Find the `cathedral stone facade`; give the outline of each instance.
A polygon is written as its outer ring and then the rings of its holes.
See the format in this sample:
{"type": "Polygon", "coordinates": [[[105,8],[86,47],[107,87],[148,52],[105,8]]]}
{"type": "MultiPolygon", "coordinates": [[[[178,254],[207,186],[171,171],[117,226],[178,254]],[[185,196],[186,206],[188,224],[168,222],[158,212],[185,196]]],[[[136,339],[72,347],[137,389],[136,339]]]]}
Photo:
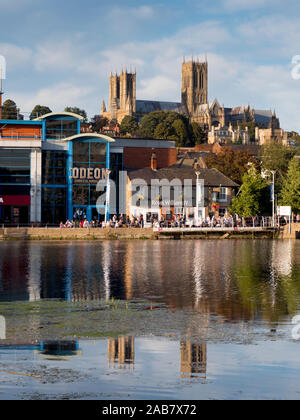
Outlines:
{"type": "Polygon", "coordinates": [[[158,111],[174,111],[185,115],[189,118],[191,122],[196,122],[208,131],[215,127],[230,127],[236,128],[241,124],[249,122],[253,122],[261,129],[280,129],[280,123],[275,113],[270,110],[259,110],[251,108],[250,105],[232,108],[228,108],[220,105],[216,98],[211,104],[208,99],[208,64],[207,59],[202,62],[197,59],[186,62],[184,57],[182,65],[182,73],[181,102],[168,102],[141,100],[136,100],[136,72],[130,72],[124,71],[119,75],[115,73],[110,75],[109,90],[109,110],[107,111],[104,100],[101,109],[101,114],[111,120],[116,120],[120,124],[125,116],[136,116],[139,120],[145,115],[151,112],[158,111]]]}

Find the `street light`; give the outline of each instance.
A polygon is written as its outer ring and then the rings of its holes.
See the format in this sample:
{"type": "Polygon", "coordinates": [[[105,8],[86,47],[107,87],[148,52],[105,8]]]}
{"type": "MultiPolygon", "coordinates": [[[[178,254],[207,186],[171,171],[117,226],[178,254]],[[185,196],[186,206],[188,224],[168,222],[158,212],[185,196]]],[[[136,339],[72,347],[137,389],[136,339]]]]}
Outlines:
{"type": "Polygon", "coordinates": [[[197,177],[196,190],[196,211],[197,213],[196,220],[197,226],[199,223],[199,211],[200,193],[200,173],[201,172],[197,171],[195,173],[197,177]]]}
{"type": "Polygon", "coordinates": [[[270,171],[272,175],[272,196],[271,194],[272,202],[272,219],[273,229],[275,226],[275,177],[276,171],[270,171]]]}
{"type": "Polygon", "coordinates": [[[106,201],[105,208],[105,223],[107,223],[108,217],[109,216],[108,213],[110,206],[109,207],[110,195],[110,175],[112,171],[108,169],[106,169],[107,181],[106,201]]]}

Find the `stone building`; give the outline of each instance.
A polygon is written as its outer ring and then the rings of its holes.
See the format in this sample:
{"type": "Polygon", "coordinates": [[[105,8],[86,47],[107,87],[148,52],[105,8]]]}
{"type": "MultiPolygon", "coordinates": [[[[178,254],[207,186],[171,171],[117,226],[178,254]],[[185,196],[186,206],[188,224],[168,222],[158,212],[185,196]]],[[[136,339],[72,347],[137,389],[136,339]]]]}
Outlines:
{"type": "Polygon", "coordinates": [[[109,87],[109,109],[107,110],[104,100],[101,109],[101,114],[111,120],[117,120],[120,124],[126,115],[135,116],[140,119],[147,114],[156,111],[174,111],[185,115],[193,122],[197,122],[207,130],[211,130],[212,126],[219,127],[227,127],[231,124],[233,128],[237,128],[241,123],[253,122],[261,129],[280,129],[280,123],[275,113],[270,110],[258,110],[253,108],[249,105],[230,108],[220,105],[217,99],[210,103],[208,97],[208,63],[206,58],[202,63],[199,59],[194,60],[192,56],[191,61],[186,62],[184,57],[182,65],[182,73],[181,102],[168,102],[144,100],[136,100],[136,71],[132,72],[122,71],[120,75],[116,74],[110,74],[109,87]]]}

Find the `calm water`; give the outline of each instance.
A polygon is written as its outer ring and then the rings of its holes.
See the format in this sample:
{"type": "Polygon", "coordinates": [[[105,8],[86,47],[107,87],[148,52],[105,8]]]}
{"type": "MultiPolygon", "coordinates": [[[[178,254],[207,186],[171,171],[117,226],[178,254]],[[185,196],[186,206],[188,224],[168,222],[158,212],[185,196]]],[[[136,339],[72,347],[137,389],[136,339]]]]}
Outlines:
{"type": "Polygon", "coordinates": [[[300,242],[294,241],[146,241],[91,243],[0,243],[0,301],[7,302],[58,299],[70,302],[86,302],[107,299],[154,302],[165,307],[170,315],[160,334],[150,334],[145,325],[145,333],[95,341],[78,340],[75,351],[64,355],[49,355],[42,351],[40,344],[23,346],[0,347],[0,398],[81,398],[122,399],[283,398],[300,399],[300,342],[292,339],[292,318],[300,313],[300,242]],[[42,378],[19,376],[7,372],[34,372],[42,378]]]}

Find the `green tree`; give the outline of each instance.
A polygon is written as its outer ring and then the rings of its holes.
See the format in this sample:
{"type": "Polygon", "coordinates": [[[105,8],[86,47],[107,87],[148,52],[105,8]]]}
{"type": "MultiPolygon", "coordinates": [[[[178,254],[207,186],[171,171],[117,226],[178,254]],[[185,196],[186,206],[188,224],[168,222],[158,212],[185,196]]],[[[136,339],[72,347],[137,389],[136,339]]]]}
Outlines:
{"type": "Polygon", "coordinates": [[[276,181],[275,183],[276,193],[280,193],[284,179],[285,179],[290,161],[293,157],[295,152],[292,148],[286,146],[280,143],[273,142],[263,146],[260,152],[260,157],[262,169],[264,171],[276,171],[276,181]]]}
{"type": "Polygon", "coordinates": [[[295,158],[290,161],[287,174],[285,179],[283,183],[282,189],[279,201],[281,205],[286,206],[291,206],[294,213],[296,214],[300,214],[300,158],[295,158]]]}
{"type": "Polygon", "coordinates": [[[125,116],[122,121],[120,127],[120,133],[123,135],[129,134],[133,137],[136,133],[138,129],[138,122],[136,117],[132,116],[125,116]]]}
{"type": "Polygon", "coordinates": [[[3,103],[2,112],[2,119],[7,120],[14,120],[18,119],[18,111],[17,106],[15,102],[9,99],[3,103]]]}
{"type": "Polygon", "coordinates": [[[165,117],[165,113],[161,111],[156,111],[146,115],[142,118],[141,123],[139,130],[139,136],[143,138],[147,138],[151,139],[154,138],[154,132],[156,128],[160,123],[164,121],[165,117]]]}
{"type": "Polygon", "coordinates": [[[87,122],[88,119],[86,111],[77,107],[66,107],[64,111],[67,112],[73,113],[82,116],[84,118],[84,122],[87,122]]]}
{"type": "Polygon", "coordinates": [[[262,214],[265,210],[265,205],[266,195],[269,191],[269,187],[266,182],[258,171],[253,167],[249,172],[245,173],[242,179],[243,183],[239,193],[233,200],[230,212],[238,214],[241,217],[253,217],[257,215],[262,214]]]}
{"type": "Polygon", "coordinates": [[[36,119],[37,118],[43,115],[45,115],[52,112],[50,108],[46,106],[36,105],[32,111],[30,115],[30,120],[36,119]]]}
{"type": "Polygon", "coordinates": [[[91,123],[92,129],[93,131],[98,133],[102,131],[103,127],[107,126],[109,124],[109,120],[107,118],[100,115],[96,115],[91,119],[91,123]]]}
{"type": "Polygon", "coordinates": [[[197,144],[201,144],[206,142],[207,138],[206,134],[199,124],[195,122],[191,122],[190,126],[192,133],[192,138],[194,143],[197,144]]]}
{"type": "Polygon", "coordinates": [[[174,130],[176,138],[177,138],[176,142],[177,147],[181,147],[186,145],[189,141],[189,135],[188,130],[186,125],[182,119],[177,119],[173,122],[172,126],[174,130]]]}

